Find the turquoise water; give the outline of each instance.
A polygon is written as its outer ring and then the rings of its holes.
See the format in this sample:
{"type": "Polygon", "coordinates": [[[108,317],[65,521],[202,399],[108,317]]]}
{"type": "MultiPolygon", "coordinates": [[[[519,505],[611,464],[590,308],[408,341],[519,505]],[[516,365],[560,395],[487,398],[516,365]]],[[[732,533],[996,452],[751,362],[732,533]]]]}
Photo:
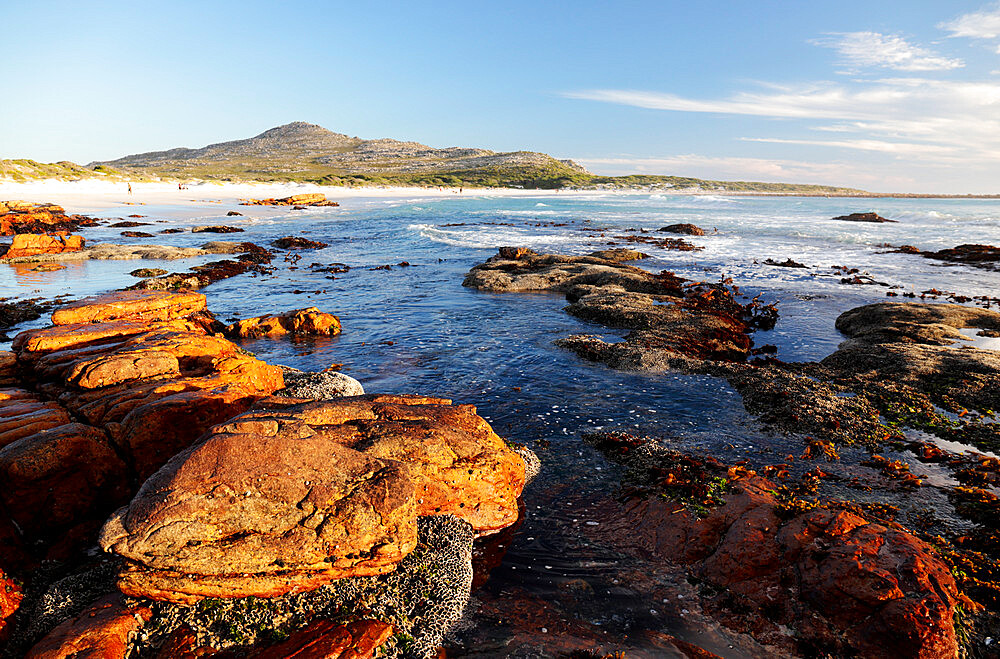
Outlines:
{"type": "MultiPolygon", "coordinates": [[[[644,628],[672,633],[724,656],[765,656],[749,639],[718,630],[676,601],[664,602],[659,591],[623,574],[655,574],[663,582],[684,581],[665,567],[630,560],[588,538],[581,506],[615,490],[618,470],[579,440],[588,429],[613,428],[667,437],[673,446],[708,451],[725,460],[778,461],[801,444],[764,433],[726,382],[706,377],[614,372],[556,348],[552,341],[572,333],[615,334],[564,314],[565,299],[555,294],[488,294],[461,287],[464,274],[503,245],[526,245],[540,251],[580,254],[609,246],[615,237],[679,222],[697,223],[711,235],[684,238],[705,249],[692,252],[667,251],[651,245],[634,246],[653,256],[641,266],[714,282],[729,276],[747,292],[777,302],[781,317],[774,330],[755,335],[756,344],[775,343],[783,360],[817,360],[832,352],[842,339],[833,327],[835,317],[849,308],[886,299],[886,286],[844,286],[831,266],[855,267],[901,292],[934,288],[970,295],[999,295],[1000,273],[944,264],[913,255],[885,253],[883,243],[938,249],[964,243],[1000,244],[1000,202],[977,200],[914,200],[550,194],[530,197],[470,196],[437,199],[347,200],[342,207],[301,211],[208,204],[199,209],[144,205],[141,232],[211,223],[245,227],[245,234],[179,234],[141,240],[119,238],[119,230],[104,227],[83,231],[90,241],[198,245],[209,240],[248,240],[264,245],[281,236],[302,235],[331,245],[287,262],[279,250],[273,275],[227,279],[205,289],[210,308],[223,320],[311,306],[339,315],[345,331],[330,339],[246,341],[243,346],[265,360],[315,371],[338,362],[370,392],[435,394],[475,405],[502,436],[537,447],[545,470],[525,494],[526,520],[505,544],[503,562],[493,570],[481,596],[511,607],[526,596],[561,602],[561,615],[613,640],[644,628]],[[861,224],[830,221],[832,216],[873,210],[899,224],[861,224]],[[594,589],[587,603],[565,601],[565,585],[582,579],[594,589]],[[766,266],[767,259],[802,261],[806,270],[766,266]],[[321,272],[330,263],[348,264],[349,273],[321,272]],[[405,261],[412,265],[379,271],[370,268],[405,261]],[[225,217],[230,209],[239,209],[247,217],[225,217]]],[[[35,273],[24,267],[0,266],[0,297],[82,296],[131,284],[128,272],[139,267],[161,267],[174,271],[224,256],[169,262],[84,262],[55,273],[35,273]]],[[[509,634],[509,625],[480,621],[477,630],[459,637],[458,657],[472,645],[509,634]]]]}

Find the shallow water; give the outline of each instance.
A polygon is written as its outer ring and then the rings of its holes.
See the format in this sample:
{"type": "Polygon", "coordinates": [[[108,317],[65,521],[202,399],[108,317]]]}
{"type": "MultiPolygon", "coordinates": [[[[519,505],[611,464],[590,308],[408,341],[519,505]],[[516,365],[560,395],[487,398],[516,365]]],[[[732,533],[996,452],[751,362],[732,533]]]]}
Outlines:
{"type": "MultiPolygon", "coordinates": [[[[688,278],[716,281],[728,276],[747,293],[777,302],[781,317],[774,331],[757,333],[755,343],[777,345],[779,358],[789,361],[821,359],[843,339],[833,328],[837,315],[857,305],[886,300],[887,287],[843,285],[831,266],[858,268],[874,279],[916,293],[932,288],[970,295],[998,295],[1000,273],[938,263],[913,255],[884,253],[883,243],[938,249],[964,243],[1000,243],[1000,202],[975,200],[867,200],[594,194],[582,196],[552,194],[518,198],[481,196],[443,199],[351,200],[342,207],[301,211],[208,204],[198,209],[147,206],[123,208],[116,217],[139,212],[154,226],[133,229],[153,233],[167,227],[224,224],[245,228],[245,234],[170,234],[148,239],[120,239],[119,230],[102,227],[83,231],[88,240],[193,246],[212,240],[247,240],[263,245],[280,236],[300,235],[331,244],[326,249],[302,252],[298,263],[285,263],[279,250],[274,274],[225,280],[205,289],[210,309],[225,320],[314,305],[340,316],[344,333],[330,339],[244,341],[243,346],[265,360],[314,371],[338,362],[370,392],[433,394],[476,405],[500,435],[535,447],[543,462],[543,474],[525,493],[526,519],[505,544],[505,556],[480,594],[485,603],[512,610],[530,598],[557,603],[561,616],[580,624],[538,633],[541,657],[565,646],[570,635],[604,634],[610,649],[636,629],[665,631],[725,656],[767,656],[767,652],[748,639],[718,629],[686,606],[684,579],[657,566],[626,558],[591,537],[589,509],[614,492],[620,471],[580,440],[581,432],[603,428],[664,437],[674,446],[707,451],[726,461],[776,462],[799,444],[764,433],[726,381],[706,377],[615,372],[554,347],[553,340],[574,333],[615,334],[565,314],[560,294],[486,294],[461,287],[464,274],[503,245],[524,245],[539,251],[580,254],[605,247],[628,228],[649,230],[688,221],[718,234],[686,238],[704,251],[672,252],[649,245],[633,246],[654,257],[639,264],[652,270],[668,269],[688,278]],[[899,221],[898,225],[831,222],[831,216],[870,210],[899,221]],[[317,272],[310,264],[345,263],[352,269],[341,274],[317,272]],[[763,265],[766,258],[798,260],[810,267],[797,269],[763,265]],[[383,271],[369,268],[404,261],[412,265],[383,271]],[[583,580],[587,596],[566,597],[583,580]],[[225,217],[230,209],[239,209],[247,217],[225,217]]],[[[128,272],[138,267],[160,267],[175,272],[225,255],[178,261],[81,262],[54,273],[32,273],[29,266],[0,267],[0,297],[78,297],[134,283],[128,272]]],[[[485,616],[477,629],[459,633],[457,654],[510,638],[512,622],[487,624],[485,616]]],[[[636,650],[657,654],[632,635],[636,650]]]]}

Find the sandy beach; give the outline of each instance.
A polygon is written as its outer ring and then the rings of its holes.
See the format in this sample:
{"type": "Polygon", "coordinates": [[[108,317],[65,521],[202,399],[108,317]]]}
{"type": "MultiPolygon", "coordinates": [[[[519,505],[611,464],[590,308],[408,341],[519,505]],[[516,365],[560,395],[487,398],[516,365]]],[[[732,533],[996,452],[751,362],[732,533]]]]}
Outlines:
{"type": "MultiPolygon", "coordinates": [[[[26,183],[0,182],[0,199],[15,199],[38,203],[53,203],[63,206],[70,213],[100,213],[112,209],[126,209],[132,206],[150,205],[165,206],[202,206],[207,203],[234,205],[244,199],[257,198],[277,198],[306,193],[322,193],[333,201],[352,200],[434,198],[484,195],[510,197],[531,197],[556,193],[546,190],[526,190],[503,188],[472,188],[461,190],[453,188],[385,187],[361,187],[355,188],[292,183],[222,183],[204,182],[187,185],[179,190],[176,183],[160,182],[131,183],[132,195],[128,194],[128,183],[86,180],[74,181],[43,180],[26,183]]],[[[592,191],[563,191],[558,195],[593,194],[592,191]]]]}

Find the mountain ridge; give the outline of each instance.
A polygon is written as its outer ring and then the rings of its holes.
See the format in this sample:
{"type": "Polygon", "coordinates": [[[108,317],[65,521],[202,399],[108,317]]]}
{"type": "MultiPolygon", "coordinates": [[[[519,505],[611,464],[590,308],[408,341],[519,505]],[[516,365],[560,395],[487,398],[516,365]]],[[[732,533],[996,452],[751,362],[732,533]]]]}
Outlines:
{"type": "Polygon", "coordinates": [[[500,152],[474,147],[435,148],[418,142],[387,138],[367,139],[331,131],[317,124],[297,121],[267,129],[253,137],[216,143],[197,148],[182,147],[128,155],[117,159],[91,162],[85,167],[67,161],[48,165],[28,160],[0,160],[0,177],[16,180],[99,178],[145,180],[259,182],[291,182],[349,186],[386,185],[392,186],[501,187],[540,189],[599,189],[808,195],[873,196],[867,192],[851,188],[822,185],[709,180],[679,176],[643,175],[609,176],[595,175],[573,161],[530,150],[500,152]]]}

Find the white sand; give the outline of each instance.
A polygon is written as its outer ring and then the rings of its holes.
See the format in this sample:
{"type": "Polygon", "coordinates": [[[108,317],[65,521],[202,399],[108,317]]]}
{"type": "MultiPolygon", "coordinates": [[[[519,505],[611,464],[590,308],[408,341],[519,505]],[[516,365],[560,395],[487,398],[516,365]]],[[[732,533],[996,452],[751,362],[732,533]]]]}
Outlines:
{"type": "MultiPolygon", "coordinates": [[[[455,197],[460,195],[457,189],[402,187],[370,187],[352,188],[289,183],[285,184],[243,184],[206,182],[188,185],[185,190],[179,190],[176,183],[157,182],[149,183],[132,183],[132,195],[128,194],[127,183],[94,180],[66,181],[50,180],[16,183],[0,179],[0,200],[22,200],[36,203],[49,202],[63,206],[69,213],[96,213],[107,210],[123,211],[128,209],[130,204],[140,205],[203,206],[207,203],[236,204],[242,199],[255,198],[279,198],[297,194],[318,192],[326,195],[328,199],[339,201],[347,199],[405,199],[429,197],[455,197]]],[[[461,195],[466,196],[545,196],[553,194],[566,195],[575,193],[538,190],[495,189],[467,189],[461,195]]],[[[130,212],[142,213],[138,209],[130,212]]]]}

